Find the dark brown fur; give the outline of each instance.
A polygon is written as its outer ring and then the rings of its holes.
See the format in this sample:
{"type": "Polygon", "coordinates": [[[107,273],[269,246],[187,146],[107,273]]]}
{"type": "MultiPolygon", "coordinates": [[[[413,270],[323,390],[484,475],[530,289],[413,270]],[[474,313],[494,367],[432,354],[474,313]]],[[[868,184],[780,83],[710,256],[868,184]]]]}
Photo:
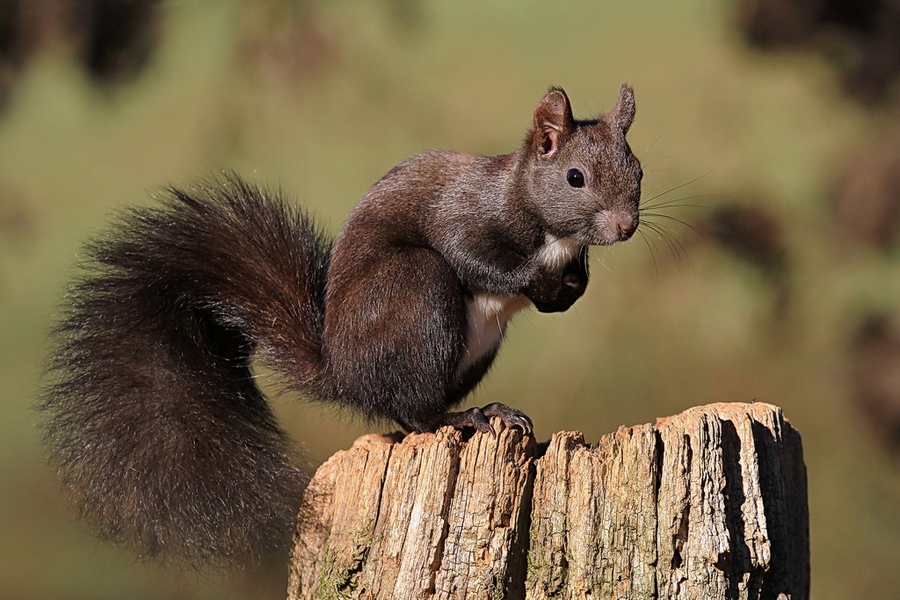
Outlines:
{"type": "Polygon", "coordinates": [[[395,166],[359,203],[334,245],[304,215],[274,195],[246,184],[233,175],[187,190],[170,189],[161,208],[132,209],[112,231],[92,244],[85,275],[68,296],[68,312],[56,330],[59,344],[49,368],[53,379],[44,400],[49,448],[79,509],[105,538],[132,543],[146,556],[169,555],[197,563],[220,560],[238,562],[288,531],[305,479],[250,372],[251,356],[282,373],[288,384],[317,399],[342,404],[368,417],[393,419],[410,431],[428,431],[444,425],[490,429],[490,415],[530,432],[531,421],[518,410],[495,404],[458,413],[447,413],[475,387],[493,363],[507,317],[529,302],[546,312],[567,310],[583,293],[587,283],[587,246],[627,240],[637,228],[641,170],[624,137],[635,115],[632,90],[624,86],[614,111],[591,121],[575,121],[563,90],[551,89],[536,109],[534,127],[518,152],[494,158],[432,151],[395,166]]]}

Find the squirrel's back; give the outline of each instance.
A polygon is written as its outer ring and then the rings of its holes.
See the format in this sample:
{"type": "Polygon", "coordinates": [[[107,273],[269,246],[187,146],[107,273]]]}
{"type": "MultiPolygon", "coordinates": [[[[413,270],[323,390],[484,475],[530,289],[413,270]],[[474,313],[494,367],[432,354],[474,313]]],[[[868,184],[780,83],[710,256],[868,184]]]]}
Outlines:
{"type": "Polygon", "coordinates": [[[196,564],[221,560],[236,562],[284,537],[291,528],[305,476],[265,400],[253,381],[250,365],[251,354],[289,376],[291,384],[326,399],[329,395],[320,370],[325,281],[331,244],[300,212],[274,196],[229,175],[221,180],[186,190],[169,189],[161,207],[131,209],[113,229],[90,244],[83,277],[68,291],[67,312],[55,331],[58,343],[50,364],[51,381],[41,406],[47,414],[46,435],[52,457],[81,512],[102,537],[135,545],[142,556],[176,556],[196,564]]]}

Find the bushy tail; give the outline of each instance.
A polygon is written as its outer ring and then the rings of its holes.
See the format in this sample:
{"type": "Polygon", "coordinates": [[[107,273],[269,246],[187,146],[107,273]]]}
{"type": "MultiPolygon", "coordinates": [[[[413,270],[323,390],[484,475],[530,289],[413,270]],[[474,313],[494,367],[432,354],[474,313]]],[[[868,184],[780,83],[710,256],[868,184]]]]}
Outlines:
{"type": "Polygon", "coordinates": [[[133,209],[111,230],[89,245],[85,275],[67,294],[67,312],[55,331],[59,343],[49,365],[50,381],[41,407],[46,413],[46,442],[76,505],[101,536],[136,547],[143,556],[173,558],[195,564],[245,561],[274,541],[281,542],[291,530],[305,478],[266,401],[252,379],[249,363],[252,354],[286,375],[291,382],[313,394],[328,395],[321,373],[325,283],[331,244],[299,210],[229,174],[222,179],[187,190],[169,189],[161,207],[133,209]]]}

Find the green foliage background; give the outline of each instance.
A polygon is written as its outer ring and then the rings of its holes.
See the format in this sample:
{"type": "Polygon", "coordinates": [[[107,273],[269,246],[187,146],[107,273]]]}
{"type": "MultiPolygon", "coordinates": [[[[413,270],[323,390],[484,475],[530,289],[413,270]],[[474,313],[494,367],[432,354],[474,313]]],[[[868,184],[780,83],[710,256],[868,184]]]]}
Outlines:
{"type": "MultiPolygon", "coordinates": [[[[401,1],[324,2],[287,8],[278,2],[169,1],[159,51],[146,73],[130,85],[104,91],[92,88],[61,46],[44,49],[19,81],[0,121],[0,195],[18,224],[0,232],[0,598],[267,598],[284,596],[286,556],[275,556],[257,571],[228,575],[169,572],[98,542],[72,514],[44,457],[33,411],[48,334],[84,239],[102,229],[116,208],[149,201],[151,191],[228,167],[259,183],[279,186],[317,213],[335,233],[352,206],[381,175],[405,157],[436,147],[490,154],[514,151],[530,122],[532,109],[549,85],[565,86],[579,117],[611,109],[622,81],[635,87],[639,114],[629,139],[645,166],[645,194],[703,207],[672,208],[666,213],[694,224],[721,203],[737,199],[764,206],[781,218],[791,262],[789,309],[777,318],[773,293],[760,273],[678,223],[659,220],[678,239],[677,253],[656,237],[593,252],[591,286],[572,311],[557,315],[522,314],[510,327],[507,344],[491,375],[469,402],[502,401],[531,414],[540,440],[561,429],[581,429],[591,441],[623,424],[643,423],[704,403],[758,399],[780,405],[803,437],[809,472],[813,598],[889,598],[900,585],[900,478],[897,467],[847,401],[846,344],[863,311],[873,308],[899,315],[900,262],[894,258],[847,252],[836,244],[825,197],[835,167],[846,152],[896,119],[888,112],[874,117],[841,96],[827,67],[814,57],[753,55],[739,40],[728,4],[699,0],[617,2],[506,0],[480,2],[401,1]]],[[[320,461],[369,429],[364,423],[313,404],[276,399],[285,427],[320,461]]]]}

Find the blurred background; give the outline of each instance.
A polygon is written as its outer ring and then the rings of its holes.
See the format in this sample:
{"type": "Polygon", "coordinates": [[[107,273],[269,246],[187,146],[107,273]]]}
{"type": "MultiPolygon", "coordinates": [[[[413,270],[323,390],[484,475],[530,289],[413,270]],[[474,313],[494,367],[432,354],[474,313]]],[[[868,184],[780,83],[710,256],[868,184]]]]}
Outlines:
{"type": "MultiPolygon", "coordinates": [[[[639,113],[628,139],[645,166],[644,195],[659,214],[628,244],[593,251],[588,293],[567,314],[520,314],[489,378],[469,400],[472,405],[500,400],[531,414],[540,440],[562,429],[581,429],[590,441],[623,425],[641,424],[703,403],[759,400],[779,405],[803,437],[809,480],[813,598],[894,598],[900,583],[900,102],[900,1],[750,0],[605,1],[273,0],[0,0],[0,575],[0,598],[281,598],[286,586],[286,552],[269,558],[261,568],[233,575],[173,573],[95,541],[83,523],[75,521],[52,470],[45,463],[34,411],[49,330],[86,238],[98,233],[120,207],[150,202],[153,191],[228,167],[257,183],[279,186],[336,232],[359,197],[399,160],[433,147],[490,154],[515,151],[531,121],[532,110],[550,84],[566,88],[578,117],[610,110],[623,81],[635,87],[639,113]]],[[[334,410],[284,397],[274,400],[285,427],[318,463],[372,427],[334,410]]]]}

